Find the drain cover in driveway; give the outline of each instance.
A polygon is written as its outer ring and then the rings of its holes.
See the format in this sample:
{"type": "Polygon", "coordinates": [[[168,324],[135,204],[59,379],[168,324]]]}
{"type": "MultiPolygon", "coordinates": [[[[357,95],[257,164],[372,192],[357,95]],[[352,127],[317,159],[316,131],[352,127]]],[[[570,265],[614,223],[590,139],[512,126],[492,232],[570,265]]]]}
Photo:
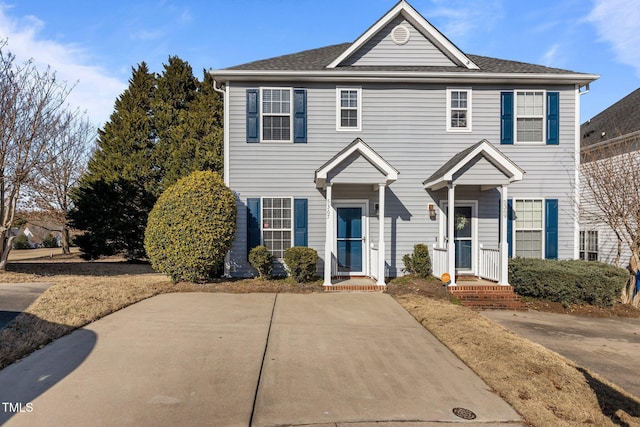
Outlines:
{"type": "Polygon", "coordinates": [[[465,408],[460,408],[458,407],[453,409],[453,413],[457,416],[463,419],[468,420],[472,420],[476,418],[476,414],[470,410],[469,410],[465,408]]]}

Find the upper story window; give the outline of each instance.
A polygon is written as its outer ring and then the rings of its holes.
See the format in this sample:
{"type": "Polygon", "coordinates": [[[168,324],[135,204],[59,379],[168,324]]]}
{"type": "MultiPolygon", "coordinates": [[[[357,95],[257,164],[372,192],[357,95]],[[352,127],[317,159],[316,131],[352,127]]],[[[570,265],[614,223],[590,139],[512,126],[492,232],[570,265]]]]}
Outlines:
{"type": "Polygon", "coordinates": [[[284,142],[307,143],[307,90],[300,88],[252,88],[246,90],[246,142],[252,143],[267,142],[284,142]]]}
{"type": "Polygon", "coordinates": [[[545,113],[545,91],[517,91],[515,99],[516,125],[516,142],[525,143],[529,142],[536,143],[542,143],[545,141],[544,137],[545,113]]]}
{"type": "Polygon", "coordinates": [[[471,95],[472,93],[471,89],[465,89],[449,88],[447,91],[447,131],[471,131],[471,95]]]}
{"type": "Polygon", "coordinates": [[[291,140],[291,89],[272,88],[262,88],[262,141],[280,141],[287,142],[291,140]]]}
{"type": "Polygon", "coordinates": [[[361,88],[337,88],[336,94],[337,96],[337,130],[357,131],[361,131],[361,114],[362,110],[361,103],[361,88]]]}
{"type": "Polygon", "coordinates": [[[500,144],[537,144],[560,145],[560,92],[555,92],[543,90],[517,90],[515,91],[504,91],[500,93],[500,144]]]}

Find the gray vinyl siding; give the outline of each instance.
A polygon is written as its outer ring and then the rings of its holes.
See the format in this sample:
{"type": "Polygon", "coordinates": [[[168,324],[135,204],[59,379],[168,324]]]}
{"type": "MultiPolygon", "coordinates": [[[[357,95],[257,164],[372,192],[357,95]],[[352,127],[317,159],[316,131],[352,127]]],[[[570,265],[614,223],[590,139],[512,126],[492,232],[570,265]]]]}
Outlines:
{"type": "MultiPolygon", "coordinates": [[[[259,82],[245,84],[234,82],[229,85],[229,163],[229,185],[238,197],[238,230],[231,254],[233,275],[250,275],[252,271],[246,261],[246,200],[251,197],[286,196],[308,199],[308,244],[317,250],[320,258],[324,259],[325,225],[325,191],[315,188],[314,172],[358,137],[399,171],[399,178],[386,189],[385,225],[388,273],[393,276],[402,274],[402,255],[411,252],[416,243],[434,244],[439,239],[441,212],[434,221],[429,217],[428,204],[439,206],[446,197],[446,190],[432,193],[423,189],[422,182],[458,152],[485,138],[525,171],[523,181],[508,185],[509,198],[559,198],[559,259],[573,258],[575,235],[574,208],[575,89],[572,85],[540,88],[560,92],[560,144],[555,146],[535,145],[500,145],[500,91],[515,89],[508,86],[471,85],[473,100],[473,132],[446,132],[446,85],[362,84],[362,132],[336,131],[336,86],[344,86],[344,81],[331,84],[294,82],[283,87],[303,87],[307,89],[307,143],[246,143],[245,128],[245,89],[261,87],[259,82]]],[[[456,200],[478,200],[478,243],[490,247],[498,247],[498,190],[481,191],[477,185],[461,185],[456,188],[456,200]]],[[[333,188],[333,199],[368,199],[370,212],[369,226],[371,243],[377,241],[378,223],[373,210],[379,196],[372,185],[336,184],[333,188]]],[[[365,177],[379,180],[374,170],[368,169],[365,177]]],[[[351,169],[338,174],[352,174],[351,169]]],[[[274,83],[262,84],[273,88],[274,83]]]]}
{"type": "Polygon", "coordinates": [[[453,62],[429,40],[406,20],[399,16],[379,32],[359,50],[352,55],[343,65],[370,66],[393,65],[428,66],[456,66],[453,62]],[[410,39],[406,44],[398,45],[392,40],[392,30],[401,23],[410,31],[410,39]]]}
{"type": "Polygon", "coordinates": [[[328,181],[334,184],[343,183],[360,184],[385,183],[385,175],[366,159],[357,153],[354,153],[333,169],[328,175],[328,181]]]}
{"type": "Polygon", "coordinates": [[[456,185],[479,185],[502,184],[508,184],[509,180],[507,176],[500,171],[483,156],[479,155],[470,162],[453,176],[456,185]]]}

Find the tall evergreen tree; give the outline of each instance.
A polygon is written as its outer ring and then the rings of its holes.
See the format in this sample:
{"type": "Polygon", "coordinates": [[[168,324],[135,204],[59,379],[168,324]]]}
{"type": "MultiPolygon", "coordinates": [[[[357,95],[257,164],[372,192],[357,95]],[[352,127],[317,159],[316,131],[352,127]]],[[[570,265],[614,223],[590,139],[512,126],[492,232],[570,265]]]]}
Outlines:
{"type": "Polygon", "coordinates": [[[115,109],[104,129],[99,132],[98,147],[88,165],[88,172],[75,195],[75,207],[70,216],[74,225],[86,232],[77,242],[87,258],[96,258],[102,255],[121,253],[130,258],[144,257],[143,237],[148,214],[162,191],[179,179],[197,170],[210,170],[222,172],[223,163],[222,134],[222,102],[218,93],[214,91],[211,77],[206,72],[202,82],[194,78],[190,64],[173,55],[159,77],[149,71],[144,61],[134,70],[127,89],[116,101],[115,109]],[[98,211],[108,215],[98,215],[98,211]]]}

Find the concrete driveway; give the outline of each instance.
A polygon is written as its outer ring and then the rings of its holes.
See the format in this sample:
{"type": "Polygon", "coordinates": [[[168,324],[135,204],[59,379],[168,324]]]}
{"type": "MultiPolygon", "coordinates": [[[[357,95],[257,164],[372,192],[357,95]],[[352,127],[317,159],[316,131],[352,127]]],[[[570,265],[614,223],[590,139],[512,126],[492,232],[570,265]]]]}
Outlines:
{"type": "Polygon", "coordinates": [[[23,311],[49,287],[54,283],[34,282],[32,283],[0,283],[0,330],[9,323],[23,311]]]}
{"type": "Polygon", "coordinates": [[[636,396],[640,397],[640,376],[638,372],[638,358],[640,354],[640,319],[618,318],[596,318],[534,311],[530,310],[525,312],[495,311],[484,311],[483,315],[521,336],[546,347],[564,356],[582,366],[598,374],[636,396]]]}
{"type": "Polygon", "coordinates": [[[290,425],[339,426],[365,426],[379,421],[381,426],[424,426],[465,423],[475,414],[474,421],[483,425],[522,425],[521,417],[478,377],[386,294],[247,294],[243,295],[190,293],[162,295],[146,300],[106,317],[55,342],[0,372],[0,402],[11,403],[0,408],[0,422],[10,426],[137,426],[142,425],[273,426],[290,425]]]}

